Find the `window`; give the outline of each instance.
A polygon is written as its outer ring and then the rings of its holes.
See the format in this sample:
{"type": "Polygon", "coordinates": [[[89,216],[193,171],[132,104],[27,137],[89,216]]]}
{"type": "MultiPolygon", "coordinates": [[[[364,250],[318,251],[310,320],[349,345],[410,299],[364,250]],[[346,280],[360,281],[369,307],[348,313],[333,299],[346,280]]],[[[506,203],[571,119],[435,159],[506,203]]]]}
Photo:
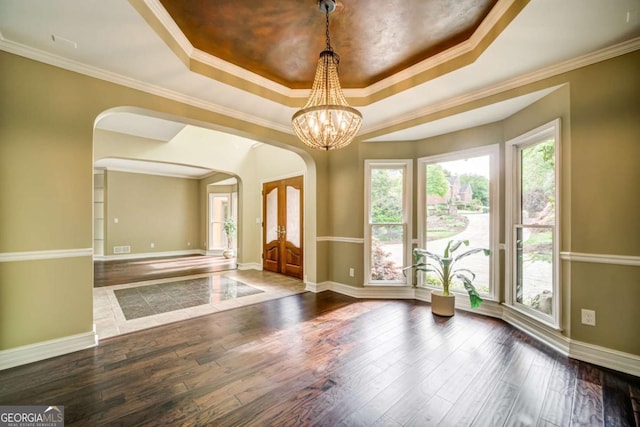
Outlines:
{"type": "Polygon", "coordinates": [[[559,187],[558,183],[559,119],[507,143],[507,185],[509,197],[507,207],[509,211],[508,227],[509,258],[508,283],[510,283],[507,302],[524,313],[555,327],[559,326],[560,312],[560,302],[558,262],[558,221],[559,187]]]}
{"type": "Polygon", "coordinates": [[[401,269],[408,263],[411,247],[410,243],[411,235],[410,228],[411,172],[412,160],[378,161],[365,161],[365,183],[366,187],[365,196],[366,215],[365,242],[365,269],[368,273],[365,278],[367,284],[407,284],[401,269]]]}
{"type": "MultiPolygon", "coordinates": [[[[475,255],[460,260],[457,266],[471,270],[476,276],[473,282],[477,290],[485,297],[497,299],[497,292],[494,278],[497,270],[498,254],[498,169],[499,149],[498,145],[483,147],[419,159],[419,173],[418,206],[419,247],[424,248],[431,252],[442,255],[446,246],[450,240],[469,240],[469,248],[486,248],[491,250],[490,256],[475,255]]],[[[432,287],[439,286],[438,279],[431,273],[418,273],[417,286],[432,287]]],[[[466,292],[462,284],[456,284],[450,288],[456,292],[466,292]]]]}
{"type": "MultiPolygon", "coordinates": [[[[229,217],[234,218],[234,214],[237,208],[237,193],[209,193],[209,250],[219,250],[227,248],[227,238],[223,228],[225,220],[229,217]]],[[[234,248],[235,242],[232,246],[234,248]]]]}

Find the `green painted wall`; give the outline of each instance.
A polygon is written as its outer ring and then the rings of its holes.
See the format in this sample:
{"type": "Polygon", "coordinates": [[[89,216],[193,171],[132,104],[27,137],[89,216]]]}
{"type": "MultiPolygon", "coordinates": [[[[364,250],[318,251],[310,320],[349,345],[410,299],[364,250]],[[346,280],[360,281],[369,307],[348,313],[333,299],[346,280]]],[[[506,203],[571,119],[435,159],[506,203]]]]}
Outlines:
{"type": "MultiPolygon", "coordinates": [[[[636,220],[640,205],[640,119],[640,79],[637,72],[640,61],[639,51],[495,95],[492,102],[551,86],[567,85],[521,112],[501,122],[414,142],[358,143],[340,151],[328,153],[307,151],[294,137],[169,100],[0,52],[0,253],[60,249],[88,248],[92,247],[92,216],[91,212],[93,123],[98,114],[110,108],[131,105],[184,117],[197,123],[214,124],[260,141],[297,149],[316,178],[311,184],[317,205],[308,216],[315,216],[317,236],[363,238],[364,183],[362,178],[365,158],[416,158],[507,140],[559,116],[563,120],[562,186],[565,197],[562,204],[562,250],[582,253],[640,256],[640,223],[636,220]]],[[[68,259],[0,263],[0,350],[91,330],[91,257],[68,259]],[[26,318],[27,308],[39,307],[42,313],[26,318]]],[[[567,315],[564,333],[577,340],[639,355],[640,312],[630,305],[640,299],[640,271],[638,267],[565,261],[563,275],[567,315]],[[578,323],[580,308],[596,309],[598,326],[589,328],[578,323]]],[[[360,243],[320,242],[312,253],[312,282],[332,281],[359,286],[362,282],[363,249],[360,243]],[[356,279],[348,278],[348,267],[354,264],[356,279]]]]}
{"type": "Polygon", "coordinates": [[[176,251],[197,249],[200,238],[200,219],[199,180],[114,171],[106,171],[106,210],[105,221],[106,225],[105,254],[114,255],[113,246],[130,245],[132,254],[176,251]]]}
{"type": "MultiPolygon", "coordinates": [[[[72,249],[89,249],[93,247],[93,220],[92,215],[94,122],[100,114],[110,109],[131,106],[185,118],[188,122],[211,128],[222,128],[241,136],[251,136],[253,140],[290,148],[302,156],[313,173],[310,194],[326,178],[327,160],[318,152],[309,152],[293,136],[194,107],[41,63],[2,51],[0,55],[0,185],[0,254],[72,249]]],[[[75,258],[61,258],[38,261],[0,261],[0,351],[81,333],[90,333],[93,329],[92,299],[93,265],[91,255],[75,258]]],[[[306,272],[316,282],[316,264],[306,272]]],[[[313,260],[316,255],[315,246],[305,254],[313,260]]],[[[309,233],[314,244],[316,233],[309,233]]],[[[321,271],[322,278],[327,276],[326,271],[321,271]]]]}

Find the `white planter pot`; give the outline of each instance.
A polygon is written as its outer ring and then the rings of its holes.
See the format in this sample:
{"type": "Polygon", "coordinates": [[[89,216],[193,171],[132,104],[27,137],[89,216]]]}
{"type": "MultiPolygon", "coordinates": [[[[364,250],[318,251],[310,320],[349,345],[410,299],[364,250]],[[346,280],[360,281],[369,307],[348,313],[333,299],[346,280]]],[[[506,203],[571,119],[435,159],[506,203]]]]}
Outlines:
{"type": "Polygon", "coordinates": [[[455,313],[455,294],[451,293],[447,296],[443,295],[443,291],[431,291],[431,299],[432,313],[440,316],[449,317],[453,316],[455,313]]]}
{"type": "Polygon", "coordinates": [[[222,254],[224,258],[229,259],[234,257],[234,251],[231,249],[225,249],[222,254]]]}

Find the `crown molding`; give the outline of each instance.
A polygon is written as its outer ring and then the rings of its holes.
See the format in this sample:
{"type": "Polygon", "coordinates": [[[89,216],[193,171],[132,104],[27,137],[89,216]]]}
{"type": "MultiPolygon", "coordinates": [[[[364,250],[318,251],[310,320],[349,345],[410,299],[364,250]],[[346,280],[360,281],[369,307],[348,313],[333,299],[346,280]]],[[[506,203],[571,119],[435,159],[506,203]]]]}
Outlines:
{"type": "Polygon", "coordinates": [[[366,140],[388,132],[396,127],[401,129],[427,123],[430,115],[477,101],[496,95],[533,83],[620,56],[640,49],[640,36],[621,43],[605,48],[556,64],[480,89],[421,108],[392,120],[387,121],[383,124],[369,127],[363,127],[361,138],[366,140]]]}
{"type": "Polygon", "coordinates": [[[255,116],[244,113],[172,90],[91,66],[18,43],[12,41],[5,38],[0,33],[0,50],[60,68],[137,90],[189,105],[238,120],[293,135],[293,131],[290,127],[255,116]]]}
{"type": "MultiPolygon", "coordinates": [[[[455,46],[364,88],[343,88],[344,95],[353,106],[365,106],[381,100],[474,62],[526,5],[531,0],[499,0],[469,39],[455,46]]],[[[299,107],[308,97],[310,89],[293,89],[195,48],[176,24],[159,0],[129,0],[130,4],[137,10],[152,28],[168,46],[185,64],[190,70],[289,107],[299,107]]]]}
{"type": "MultiPolygon", "coordinates": [[[[358,139],[365,140],[433,121],[432,115],[454,108],[459,107],[533,83],[638,50],[640,46],[640,36],[630,40],[575,58],[556,64],[456,97],[418,109],[378,125],[363,128],[358,139]]],[[[169,99],[229,117],[236,120],[249,123],[283,133],[293,135],[292,127],[270,121],[175,91],[71,60],[20,44],[7,39],[0,32],[0,50],[92,77],[169,99]]],[[[287,89],[285,97],[290,100],[283,105],[296,104],[296,98],[308,95],[309,90],[287,89]]],[[[185,51],[189,50],[190,43],[172,32],[172,35],[185,51]]],[[[154,5],[158,0],[144,0],[146,5],[154,5]]],[[[421,65],[427,68],[428,59],[421,65]]],[[[362,92],[369,89],[357,89],[362,92]]],[[[162,12],[156,11],[159,15],[162,16],[162,12]]],[[[395,76],[402,75],[403,71],[395,76]]],[[[345,94],[350,90],[345,89],[345,94]]]]}

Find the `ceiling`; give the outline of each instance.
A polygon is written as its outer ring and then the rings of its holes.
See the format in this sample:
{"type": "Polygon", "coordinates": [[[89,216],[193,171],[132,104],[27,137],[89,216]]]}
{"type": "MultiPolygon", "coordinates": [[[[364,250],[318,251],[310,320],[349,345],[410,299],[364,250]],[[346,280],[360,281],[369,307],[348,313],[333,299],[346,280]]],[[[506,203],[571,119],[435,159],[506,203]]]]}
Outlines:
{"type": "Polygon", "coordinates": [[[97,160],[94,164],[95,168],[126,172],[148,174],[182,178],[201,179],[215,172],[209,169],[177,164],[127,159],[109,157],[97,160]]]}
{"type": "MultiPolygon", "coordinates": [[[[389,0],[374,2],[363,0],[339,0],[337,10],[330,15],[332,44],[342,58],[340,72],[347,99],[363,113],[364,122],[358,139],[365,142],[415,140],[504,119],[545,95],[551,88],[511,95],[511,89],[640,48],[639,0],[459,0],[389,0]]],[[[212,3],[197,0],[1,0],[0,5],[0,49],[77,72],[183,102],[229,117],[241,130],[247,123],[292,135],[290,117],[305,103],[310,77],[323,44],[324,18],[313,0],[282,0],[278,2],[218,0],[212,3]]],[[[159,130],[135,114],[116,116],[101,125],[111,130],[165,140],[181,128],[176,122],[159,130]]]]}
{"type": "MultiPolygon", "coordinates": [[[[325,48],[325,16],[314,1],[295,0],[272,2],[261,0],[219,0],[212,2],[173,0],[159,0],[181,31],[195,48],[290,88],[308,88],[312,85],[319,53],[325,48]]],[[[364,88],[469,39],[498,0],[458,0],[454,2],[415,0],[395,0],[381,3],[368,0],[338,1],[335,11],[330,14],[331,45],[340,56],[341,85],[346,88],[364,88]]]]}

